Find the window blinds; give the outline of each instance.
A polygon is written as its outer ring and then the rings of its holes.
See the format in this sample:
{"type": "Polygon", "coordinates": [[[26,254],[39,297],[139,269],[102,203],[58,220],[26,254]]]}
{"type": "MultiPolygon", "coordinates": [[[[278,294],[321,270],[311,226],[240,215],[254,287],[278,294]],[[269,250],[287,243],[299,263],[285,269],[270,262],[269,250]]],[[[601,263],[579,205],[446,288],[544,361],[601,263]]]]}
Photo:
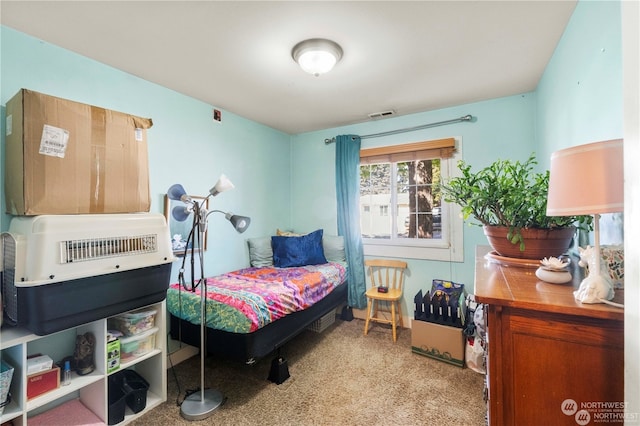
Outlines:
{"type": "Polygon", "coordinates": [[[451,158],[456,151],[454,138],[442,139],[390,146],[365,149],[360,150],[360,164],[369,164],[392,163],[396,162],[435,159],[444,159],[451,158]]]}

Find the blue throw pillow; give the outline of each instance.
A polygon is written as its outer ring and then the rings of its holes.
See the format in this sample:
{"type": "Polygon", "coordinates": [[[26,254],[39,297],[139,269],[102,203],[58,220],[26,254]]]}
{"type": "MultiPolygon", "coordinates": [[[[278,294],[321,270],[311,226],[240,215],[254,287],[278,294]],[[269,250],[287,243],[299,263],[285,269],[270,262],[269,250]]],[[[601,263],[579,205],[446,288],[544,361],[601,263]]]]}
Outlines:
{"type": "Polygon", "coordinates": [[[300,236],[272,236],[271,240],[273,252],[273,262],[275,267],[291,267],[321,264],[327,263],[324,253],[322,242],[323,230],[320,229],[311,233],[300,236]]]}

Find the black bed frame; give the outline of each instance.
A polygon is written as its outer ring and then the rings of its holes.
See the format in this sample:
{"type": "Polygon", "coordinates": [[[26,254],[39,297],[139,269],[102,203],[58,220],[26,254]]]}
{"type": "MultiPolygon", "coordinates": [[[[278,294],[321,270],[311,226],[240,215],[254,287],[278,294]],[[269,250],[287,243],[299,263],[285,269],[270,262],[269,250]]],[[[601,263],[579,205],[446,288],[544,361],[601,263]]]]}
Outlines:
{"type": "MultiPolygon", "coordinates": [[[[347,296],[347,282],[344,282],[334,289],[330,294],[307,309],[287,315],[251,333],[234,333],[208,328],[206,337],[207,353],[243,361],[248,364],[252,364],[257,360],[277,351],[272,370],[277,363],[279,370],[286,369],[286,362],[278,351],[284,344],[304,330],[315,321],[342,304],[346,304],[347,296]]],[[[170,333],[172,338],[196,347],[201,347],[200,326],[170,315],[170,333]]],[[[269,379],[279,384],[288,377],[288,371],[278,374],[279,378],[273,378],[271,373],[269,379]],[[287,375],[282,380],[282,374],[287,375]]]]}

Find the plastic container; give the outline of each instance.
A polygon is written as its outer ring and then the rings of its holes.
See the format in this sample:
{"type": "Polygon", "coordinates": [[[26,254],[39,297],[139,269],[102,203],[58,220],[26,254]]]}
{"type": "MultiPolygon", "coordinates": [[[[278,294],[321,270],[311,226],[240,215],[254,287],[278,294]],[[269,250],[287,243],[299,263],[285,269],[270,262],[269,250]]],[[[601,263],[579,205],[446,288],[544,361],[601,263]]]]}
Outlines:
{"type": "Polygon", "coordinates": [[[125,399],[127,405],[134,413],[138,413],[143,410],[146,406],[147,392],[149,388],[149,383],[134,370],[123,370],[124,376],[123,389],[126,395],[125,399]]]}
{"type": "Polygon", "coordinates": [[[154,328],[133,336],[120,339],[120,347],[121,361],[124,362],[141,356],[151,351],[155,348],[155,339],[158,328],[154,326],[154,328]]]}
{"type": "Polygon", "coordinates": [[[319,319],[310,324],[306,329],[319,333],[323,332],[325,330],[335,322],[335,312],[336,311],[332,310],[319,319]]]}
{"type": "Polygon", "coordinates": [[[139,374],[133,370],[127,369],[114,374],[109,379],[109,388],[120,388],[124,394],[125,402],[132,412],[136,414],[144,410],[146,406],[147,394],[149,387],[149,383],[139,374]]]}
{"type": "Polygon", "coordinates": [[[108,402],[109,402],[108,411],[108,425],[114,425],[123,421],[125,416],[126,403],[125,398],[125,394],[121,387],[109,385],[109,389],[108,402]]]}
{"type": "Polygon", "coordinates": [[[71,382],[71,375],[70,362],[68,359],[64,364],[63,376],[62,377],[62,383],[60,383],[64,386],[69,385],[71,382]]]}
{"type": "Polygon", "coordinates": [[[156,310],[141,310],[139,311],[134,311],[119,315],[109,319],[108,323],[108,327],[122,332],[124,336],[133,336],[144,332],[154,327],[155,323],[156,310]]]}

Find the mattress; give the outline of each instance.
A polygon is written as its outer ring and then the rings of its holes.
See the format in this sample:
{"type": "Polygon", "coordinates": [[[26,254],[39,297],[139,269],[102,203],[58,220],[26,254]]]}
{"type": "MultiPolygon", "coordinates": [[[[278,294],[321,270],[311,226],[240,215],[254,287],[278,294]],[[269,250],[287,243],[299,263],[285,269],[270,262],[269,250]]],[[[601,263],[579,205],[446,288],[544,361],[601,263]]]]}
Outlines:
{"type": "MultiPolygon", "coordinates": [[[[206,279],[206,326],[213,329],[235,333],[251,333],[289,314],[307,309],[328,295],[346,279],[346,267],[340,263],[330,262],[325,264],[286,268],[266,267],[250,267],[227,273],[206,279]]],[[[173,283],[167,291],[167,308],[172,315],[195,324],[201,324],[201,295],[199,286],[194,292],[183,289],[179,283],[173,283]]]]}

